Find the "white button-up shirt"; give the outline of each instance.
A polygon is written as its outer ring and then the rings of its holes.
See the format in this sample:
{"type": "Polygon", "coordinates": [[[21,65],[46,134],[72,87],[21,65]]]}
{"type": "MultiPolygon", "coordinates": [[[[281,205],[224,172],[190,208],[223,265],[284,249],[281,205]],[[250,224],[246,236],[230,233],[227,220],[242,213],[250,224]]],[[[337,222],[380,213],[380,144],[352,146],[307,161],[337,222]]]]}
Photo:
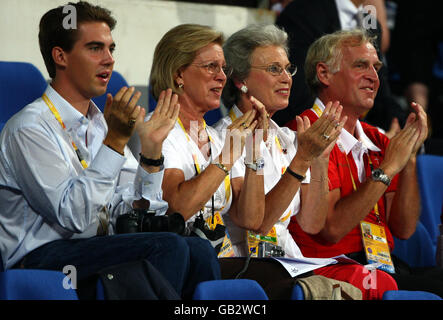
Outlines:
{"type": "MultiPolygon", "coordinates": [[[[260,147],[261,155],[264,159],[265,163],[263,171],[264,177],[264,193],[267,194],[280,180],[284,169],[288,167],[297,151],[297,139],[296,132],[288,128],[284,127],[280,128],[273,120],[270,120],[268,134],[267,143],[262,142],[260,147]],[[278,146],[275,138],[277,137],[281,146],[281,151],[278,146]]],[[[284,249],[286,257],[294,258],[303,256],[299,248],[293,239],[287,228],[290,222],[290,218],[298,213],[300,209],[300,190],[298,190],[288,207],[282,214],[280,220],[274,225],[276,230],[278,245],[284,249]]],[[[248,255],[248,251],[246,239],[246,229],[238,228],[227,214],[224,218],[237,256],[244,256],[248,255]]],[[[245,151],[242,156],[235,164],[232,170],[232,179],[239,177],[244,177],[246,168],[244,164],[245,156],[245,151]]],[[[232,122],[230,116],[227,116],[218,121],[215,127],[222,135],[226,134],[225,130],[232,122]]],[[[238,107],[234,105],[232,109],[236,117],[241,117],[242,113],[238,107]]],[[[303,183],[310,183],[310,169],[306,173],[306,178],[303,183]]]]}
{"type": "Polygon", "coordinates": [[[130,210],[133,201],[142,197],[150,201],[150,209],[156,210],[160,214],[166,211],[167,203],[162,200],[161,184],[164,171],[150,174],[140,167],[128,147],[124,148],[125,157],[102,144],[107,132],[106,120],[92,101],[86,117],[75,109],[50,86],[44,91],[58,111],[66,127],[64,130],[42,98],[37,99],[11,118],[5,126],[0,135],[0,250],[5,268],[10,268],[31,251],[49,242],[60,239],[77,238],[87,238],[97,234],[97,213],[106,205],[111,215],[111,222],[114,223],[117,216],[130,210]],[[83,169],[70,140],[74,141],[89,166],[83,169]]]}
{"type": "Polygon", "coordinates": [[[363,9],[363,6],[361,5],[357,8],[351,0],[335,0],[338,11],[339,18],[342,30],[349,30],[357,28],[357,22],[356,17],[357,13],[363,9]]]}

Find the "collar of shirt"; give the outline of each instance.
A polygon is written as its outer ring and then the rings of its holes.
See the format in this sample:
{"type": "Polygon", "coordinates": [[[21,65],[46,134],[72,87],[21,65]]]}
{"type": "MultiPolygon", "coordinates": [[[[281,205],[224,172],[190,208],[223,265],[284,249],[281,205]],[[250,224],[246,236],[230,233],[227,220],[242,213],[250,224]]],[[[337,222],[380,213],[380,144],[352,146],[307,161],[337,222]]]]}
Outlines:
{"type": "Polygon", "coordinates": [[[357,22],[355,18],[359,10],[362,10],[363,6],[361,4],[358,8],[353,4],[351,0],[335,0],[338,12],[340,23],[342,28],[340,29],[344,30],[348,30],[353,29],[357,27],[357,22]]]}
{"type": "Polygon", "coordinates": [[[103,115],[94,102],[91,99],[89,107],[86,117],[84,116],[67,101],[56,91],[49,85],[45,92],[48,97],[52,102],[59,113],[62,120],[66,127],[66,131],[70,135],[81,151],[86,159],[85,160],[89,163],[92,158],[94,158],[102,144],[103,139],[107,131],[107,126],[103,115]],[[95,139],[96,137],[100,137],[100,139],[95,139]],[[86,145],[86,141],[88,141],[87,147],[86,145]]]}
{"type": "MultiPolygon", "coordinates": [[[[358,140],[346,130],[342,128],[342,131],[338,139],[340,149],[347,154],[354,148],[354,146],[360,142],[363,146],[372,151],[377,151],[377,152],[381,151],[367,136],[364,131],[361,125],[360,121],[357,121],[355,131],[356,129],[356,135],[358,138],[358,140]]],[[[315,103],[321,110],[323,113],[325,107],[322,101],[318,98],[316,98],[315,103]]]]}
{"type": "MultiPolygon", "coordinates": [[[[357,121],[355,129],[355,137],[343,128],[341,132],[337,141],[337,144],[340,150],[346,154],[352,151],[352,155],[356,165],[360,182],[363,182],[365,179],[365,174],[363,156],[369,150],[377,152],[381,151],[367,136],[364,131],[361,125],[360,121],[357,121]]],[[[317,98],[314,103],[323,111],[325,107],[321,100],[317,98]]]]}
{"type": "Polygon", "coordinates": [[[66,127],[66,130],[70,131],[75,128],[80,124],[81,125],[87,124],[89,119],[94,119],[94,121],[99,121],[102,125],[104,121],[104,116],[92,100],[90,100],[90,105],[86,117],[84,116],[67,101],[57,92],[49,85],[45,92],[56,108],[60,115],[66,127]]]}

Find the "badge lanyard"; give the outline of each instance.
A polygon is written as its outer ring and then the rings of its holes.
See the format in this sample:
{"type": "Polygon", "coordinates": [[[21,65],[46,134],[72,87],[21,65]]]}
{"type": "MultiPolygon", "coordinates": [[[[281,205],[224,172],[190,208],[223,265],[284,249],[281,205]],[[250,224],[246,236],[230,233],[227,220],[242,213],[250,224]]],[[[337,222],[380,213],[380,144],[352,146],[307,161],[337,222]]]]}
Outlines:
{"type": "MultiPolygon", "coordinates": [[[[275,138],[276,145],[280,155],[282,167],[281,170],[281,174],[282,176],[285,172],[287,167],[283,165],[283,155],[284,153],[279,139],[277,134],[276,133],[275,138]]],[[[229,116],[232,122],[234,122],[237,118],[233,108],[231,108],[229,112],[229,116]]],[[[280,222],[283,222],[289,218],[291,214],[292,210],[290,210],[289,213],[282,218],[281,217],[280,222]]]]}
{"type": "MultiPolygon", "coordinates": [[[[226,204],[229,200],[230,196],[230,179],[229,175],[226,175],[224,181],[225,188],[225,192],[226,204]]],[[[192,152],[192,155],[194,163],[194,167],[197,175],[201,174],[201,169],[196,152],[192,152]]],[[[182,129],[184,133],[189,144],[191,143],[191,140],[183,125],[182,121],[178,117],[177,121],[182,129]]],[[[212,138],[207,131],[206,131],[210,142],[214,142],[212,138]]],[[[206,130],[206,123],[203,119],[203,128],[206,130]]],[[[214,200],[212,196],[213,203],[212,205],[214,206],[214,200]]],[[[213,216],[215,212],[212,212],[213,216]]],[[[204,211],[204,208],[201,209],[204,211]]],[[[214,208],[212,210],[214,211],[214,208]]]]}
{"type": "MultiPolygon", "coordinates": [[[[219,224],[224,226],[224,223],[220,213],[223,210],[224,206],[217,212],[215,212],[214,205],[214,195],[211,196],[212,204],[212,212],[211,217],[205,220],[203,216],[204,211],[205,207],[201,208],[199,217],[205,222],[211,230],[215,230],[216,226],[219,224]]],[[[225,230],[225,234],[220,251],[218,254],[218,257],[231,257],[236,256],[227,230],[225,230]]],[[[177,120],[184,133],[187,139],[188,143],[191,150],[194,163],[194,167],[197,175],[201,173],[201,168],[198,162],[197,154],[192,151],[191,140],[183,125],[183,124],[179,117],[177,120]]],[[[229,201],[230,195],[230,175],[226,175],[224,179],[226,204],[229,201]]],[[[206,123],[203,119],[203,127],[208,135],[209,142],[213,142],[212,138],[209,134],[206,129],[206,123]]]]}
{"type": "MultiPolygon", "coordinates": [[[[55,117],[56,119],[60,124],[64,131],[65,129],[66,131],[66,127],[58,111],[55,107],[51,100],[47,97],[47,96],[45,92],[42,97],[42,98],[55,117]]],[[[85,169],[89,166],[88,165],[84,159],[83,156],[78,148],[72,139],[72,137],[68,134],[70,141],[79,160],[83,168],[85,169]]]]}
{"type": "MultiPolygon", "coordinates": [[[[355,181],[352,173],[347,155],[345,155],[351,178],[352,183],[354,191],[357,191],[357,189],[355,181]]],[[[376,216],[377,222],[377,223],[381,224],[380,213],[379,214],[378,204],[378,200],[374,206],[374,212],[376,216]]],[[[371,168],[373,167],[372,161],[371,160],[368,153],[368,161],[371,168]]]]}
{"type": "MultiPolygon", "coordinates": [[[[97,235],[102,236],[108,234],[109,220],[109,214],[107,206],[103,206],[102,210],[99,211],[97,215],[99,225],[97,229],[97,235]]],[[[66,127],[58,111],[45,92],[42,96],[42,98],[61,126],[64,131],[66,131],[66,127]]],[[[73,147],[76,154],[83,168],[84,169],[88,168],[88,165],[84,159],[80,151],[69,134],[67,134],[73,147]]]]}
{"type": "MultiPolygon", "coordinates": [[[[260,235],[248,230],[246,233],[247,235],[248,253],[253,257],[258,257],[258,247],[260,242],[267,242],[278,246],[278,239],[276,229],[274,225],[269,232],[265,235],[260,235]]],[[[286,166],[283,166],[283,150],[277,135],[275,137],[275,142],[279,152],[281,159],[282,167],[281,172],[282,176],[286,170],[286,166]]],[[[229,117],[233,123],[237,118],[237,117],[232,107],[229,113],[229,117]]],[[[283,222],[288,219],[291,215],[292,211],[290,210],[284,217],[279,219],[280,222],[283,222]]]]}
{"type": "MultiPolygon", "coordinates": [[[[377,221],[377,225],[363,220],[360,223],[363,246],[368,263],[374,263],[378,264],[378,268],[391,273],[395,273],[395,269],[392,260],[386,236],[386,232],[384,226],[381,221],[378,206],[378,200],[374,206],[374,211],[377,221]]],[[[357,187],[350,167],[347,155],[345,154],[346,159],[351,178],[354,191],[356,191],[357,187]]],[[[368,160],[371,170],[373,166],[369,154],[368,155],[368,160]]]]}

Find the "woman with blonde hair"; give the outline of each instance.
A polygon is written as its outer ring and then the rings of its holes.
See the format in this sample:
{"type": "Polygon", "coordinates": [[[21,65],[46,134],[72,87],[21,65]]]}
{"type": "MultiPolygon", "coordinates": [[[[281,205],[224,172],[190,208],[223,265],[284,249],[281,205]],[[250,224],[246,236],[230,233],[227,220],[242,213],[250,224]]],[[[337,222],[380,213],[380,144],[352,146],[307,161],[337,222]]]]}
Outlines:
{"type": "Polygon", "coordinates": [[[190,230],[195,233],[210,240],[220,256],[232,256],[234,252],[224,231],[224,215],[230,210],[238,213],[239,219],[244,219],[243,215],[252,214],[263,211],[264,200],[253,198],[258,194],[256,190],[263,187],[263,177],[252,171],[246,173],[245,184],[249,187],[241,194],[234,194],[231,187],[230,172],[235,162],[241,155],[247,138],[265,119],[264,109],[259,107],[250,111],[232,123],[229,127],[231,134],[223,141],[217,131],[205,122],[204,115],[209,111],[219,107],[222,91],[230,72],[226,66],[222,47],[223,35],[209,27],[193,24],[184,24],[176,27],[167,32],[156,46],[150,80],[153,95],[157,99],[162,99],[161,91],[170,88],[170,93],[180,106],[180,113],[176,124],[163,144],[163,149],[165,172],[162,186],[163,190],[163,197],[169,204],[168,213],[177,212],[182,214],[190,230]]]}

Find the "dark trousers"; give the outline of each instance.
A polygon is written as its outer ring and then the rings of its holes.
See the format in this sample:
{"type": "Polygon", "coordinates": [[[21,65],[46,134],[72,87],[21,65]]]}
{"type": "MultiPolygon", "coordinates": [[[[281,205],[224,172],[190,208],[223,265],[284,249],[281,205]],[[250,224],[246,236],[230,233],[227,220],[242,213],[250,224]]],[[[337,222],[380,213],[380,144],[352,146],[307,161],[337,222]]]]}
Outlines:
{"type": "MultiPolygon", "coordinates": [[[[252,258],[249,260],[249,264],[246,264],[247,258],[243,257],[237,257],[235,258],[223,258],[219,259],[222,279],[233,279],[237,277],[243,279],[249,279],[257,281],[264,290],[270,300],[289,300],[291,297],[296,278],[292,278],[286,269],[278,262],[272,259],[266,258],[252,258]]],[[[313,275],[312,271],[296,277],[299,278],[313,275]]]]}
{"type": "Polygon", "coordinates": [[[57,270],[61,272],[66,265],[73,265],[76,269],[79,282],[95,274],[103,268],[128,262],[146,259],[167,279],[178,294],[184,297],[190,297],[199,282],[209,280],[220,279],[220,267],[214,250],[208,241],[195,237],[183,237],[173,233],[163,232],[141,233],[122,234],[84,239],[60,240],[54,241],[32,251],[22,261],[22,267],[27,268],[57,270]]]}

